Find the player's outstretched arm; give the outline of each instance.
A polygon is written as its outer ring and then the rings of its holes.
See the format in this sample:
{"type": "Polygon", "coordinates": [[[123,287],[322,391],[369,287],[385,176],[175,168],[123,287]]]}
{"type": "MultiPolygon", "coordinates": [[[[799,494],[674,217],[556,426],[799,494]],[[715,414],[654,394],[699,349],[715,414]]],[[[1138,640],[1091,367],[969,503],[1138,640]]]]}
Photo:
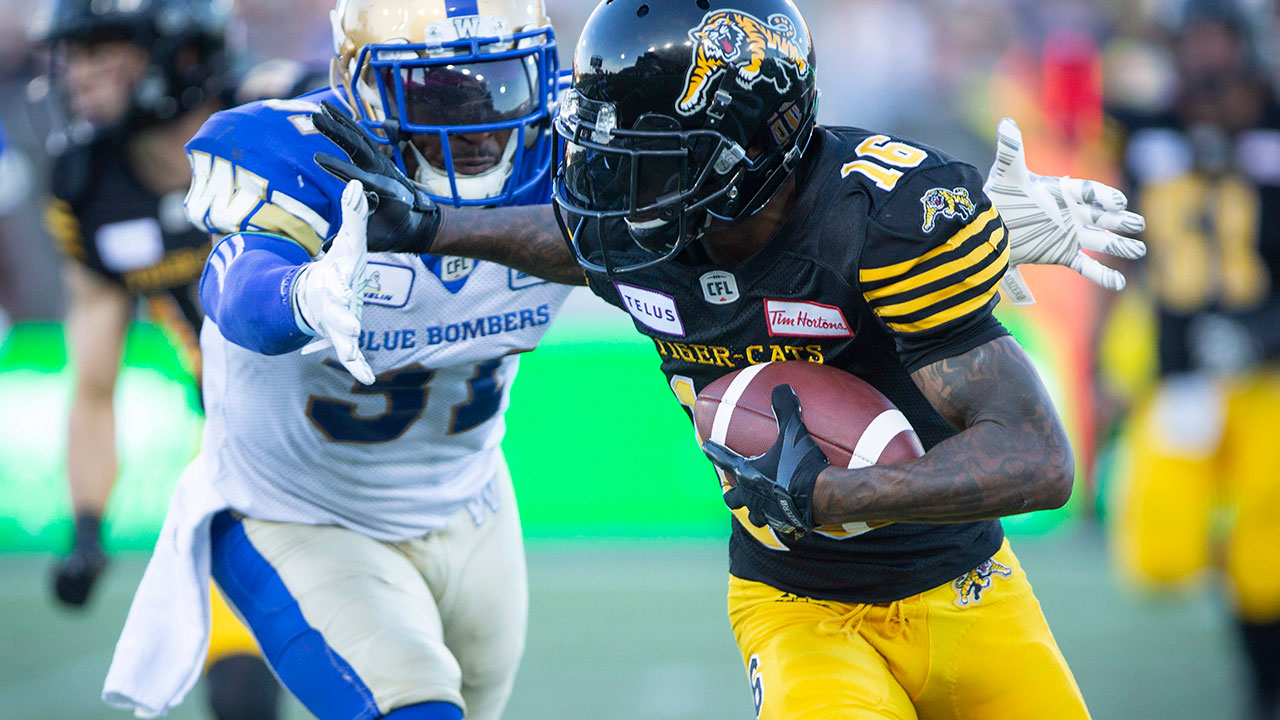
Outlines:
{"type": "Polygon", "coordinates": [[[314,262],[300,245],[284,237],[262,233],[236,233],[221,240],[210,255],[200,282],[200,295],[203,309],[229,341],[256,352],[273,355],[296,351],[317,336],[333,345],[339,361],[359,380],[369,385],[374,377],[359,348],[361,296],[366,254],[365,223],[368,214],[367,201],[359,183],[352,181],[342,195],[342,225],[328,253],[314,262]]]}
{"type": "Polygon", "coordinates": [[[495,262],[553,282],[584,286],[586,278],[561,236],[550,205],[492,208],[477,212],[440,207],[397,166],[350,116],[331,103],[322,103],[322,112],[312,114],[314,128],[344,151],[349,161],[318,152],[314,161],[326,171],[345,182],[358,179],[375,198],[368,225],[370,251],[428,253],[466,257],[495,262]]]}
{"type": "Polygon", "coordinates": [[[903,463],[850,470],[830,466],[818,476],[813,495],[813,517],[816,524],[836,524],[856,521],[933,522],[965,522],[1063,506],[1070,496],[1074,477],[1074,460],[1071,447],[1056,411],[1030,359],[1014,339],[1006,335],[960,355],[926,365],[911,374],[914,381],[933,406],[959,433],[933,447],[919,459],[903,463]]]}
{"type": "Polygon", "coordinates": [[[505,208],[494,208],[479,212],[446,211],[434,252],[495,262],[553,282],[569,285],[586,285],[586,277],[561,235],[550,205],[539,205],[505,208]]]}
{"type": "Polygon", "coordinates": [[[1142,242],[1116,233],[1135,234],[1145,230],[1145,219],[1139,214],[1127,211],[1127,198],[1120,191],[1098,182],[1062,177],[1040,176],[1028,171],[1021,132],[1013,120],[1005,117],[998,126],[997,155],[983,189],[1002,217],[1009,233],[1009,270],[1001,283],[1005,294],[1013,304],[1023,305],[1035,303],[1032,294],[1017,268],[1022,264],[1054,264],[1066,266],[1098,285],[1112,291],[1122,290],[1126,283],[1124,274],[1099,262],[1082,251],[1089,250],[1130,260],[1144,257],[1146,249],[1142,242]]]}
{"type": "Polygon", "coordinates": [[[269,355],[286,354],[302,347],[312,339],[295,321],[290,290],[298,272],[310,262],[310,257],[300,245],[284,237],[259,233],[235,233],[222,238],[215,246],[206,262],[200,284],[200,300],[206,316],[217,324],[223,336],[234,343],[252,351],[269,355]]]}

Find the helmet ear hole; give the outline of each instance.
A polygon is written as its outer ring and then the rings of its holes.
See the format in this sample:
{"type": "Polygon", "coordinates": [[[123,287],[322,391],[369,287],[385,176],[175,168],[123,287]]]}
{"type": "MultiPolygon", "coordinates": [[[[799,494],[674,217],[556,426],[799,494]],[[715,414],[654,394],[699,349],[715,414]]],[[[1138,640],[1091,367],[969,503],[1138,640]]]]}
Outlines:
{"type": "Polygon", "coordinates": [[[709,10],[710,6],[709,0],[697,0],[696,4],[700,9],[704,10],[709,10]]]}

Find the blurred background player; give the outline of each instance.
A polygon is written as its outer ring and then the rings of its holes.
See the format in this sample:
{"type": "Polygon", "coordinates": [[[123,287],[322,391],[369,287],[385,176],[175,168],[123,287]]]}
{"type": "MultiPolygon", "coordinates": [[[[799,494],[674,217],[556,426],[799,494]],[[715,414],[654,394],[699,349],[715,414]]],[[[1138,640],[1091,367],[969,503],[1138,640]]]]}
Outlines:
{"type": "Polygon", "coordinates": [[[1280,372],[1274,363],[1280,351],[1280,112],[1244,13],[1234,2],[1193,0],[1171,42],[1178,83],[1171,108],[1161,113],[1115,112],[1124,130],[1124,169],[1138,208],[1148,217],[1146,286],[1155,307],[1159,379],[1147,401],[1136,406],[1130,433],[1131,470],[1116,517],[1114,550],[1123,570],[1149,588],[1180,586],[1216,564],[1223,570],[1245,654],[1252,697],[1251,718],[1273,720],[1280,714],[1280,459],[1274,429],[1280,421],[1280,372]]]}
{"type": "MultiPolygon", "coordinates": [[[[68,478],[76,521],[72,553],[55,567],[55,596],[70,607],[84,604],[107,561],[100,542],[100,522],[117,473],[113,397],[124,337],[138,297],[185,351],[193,375],[200,376],[195,333],[201,315],[193,286],[208,251],[208,240],[179,213],[189,180],[181,145],[219,105],[218,94],[223,78],[223,29],[211,3],[172,32],[158,28],[159,7],[147,1],[130,9],[74,0],[55,0],[47,4],[32,33],[52,48],[53,112],[65,109],[69,119],[51,131],[48,143],[57,155],[45,224],[65,257],[64,274],[69,302],[65,331],[77,371],[68,432],[68,478]]],[[[186,11],[186,3],[174,3],[172,9],[186,11]]]]}
{"type": "Polygon", "coordinates": [[[342,0],[333,14],[333,87],[295,99],[261,101],[213,115],[188,144],[193,175],[187,215],[220,238],[204,271],[199,295],[207,314],[201,334],[208,416],[199,455],[184,473],[117,647],[103,696],[108,703],[151,714],[176,706],[195,681],[205,628],[198,579],[212,576],[248,624],[281,681],[313,714],[323,719],[498,718],[511,691],[526,637],[527,597],[523,544],[513,489],[501,448],[506,408],[520,353],[535,348],[569,291],[494,263],[450,257],[382,252],[406,230],[396,223],[368,225],[362,187],[337,181],[312,159],[357,151],[353,144],[333,145],[316,128],[335,123],[372,145],[365,159],[403,168],[412,177],[395,190],[417,206],[547,205],[551,151],[549,119],[558,75],[553,33],[541,2],[525,0],[342,0]],[[328,322],[336,305],[363,315],[363,332],[354,319],[342,336],[328,322]],[[332,350],[310,354],[301,348],[317,335],[332,339],[332,350]],[[313,261],[325,240],[334,240],[327,253],[313,261]]]}
{"type": "MultiPolygon", "coordinates": [[[[104,3],[87,0],[51,0],[33,23],[33,35],[52,50],[52,67],[45,85],[50,115],[66,116],[52,128],[46,144],[56,155],[45,222],[63,257],[68,305],[66,335],[76,374],[67,437],[67,473],[75,519],[71,554],[55,563],[52,588],[59,603],[76,609],[86,603],[108,560],[101,543],[103,514],[117,475],[114,394],[125,336],[140,299],[151,317],[186,354],[187,366],[198,382],[200,377],[198,277],[209,250],[208,237],[188,222],[181,204],[191,179],[183,144],[230,94],[226,53],[227,7],[213,0],[143,0],[133,3],[104,3]]],[[[215,594],[213,607],[218,629],[208,657],[209,698],[213,714],[222,720],[276,717],[279,689],[248,633],[215,594]]],[[[259,83],[294,82],[272,70],[259,83]]]]}

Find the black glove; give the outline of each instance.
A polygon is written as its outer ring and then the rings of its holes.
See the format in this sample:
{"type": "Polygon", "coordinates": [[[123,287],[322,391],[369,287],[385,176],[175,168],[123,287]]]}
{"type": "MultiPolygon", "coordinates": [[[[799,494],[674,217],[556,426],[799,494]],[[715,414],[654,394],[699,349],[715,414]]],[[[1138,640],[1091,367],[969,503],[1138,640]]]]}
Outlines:
{"type": "Polygon", "coordinates": [[[331,102],[322,102],[323,112],[311,114],[313,124],[317,131],[340,147],[349,157],[351,162],[323,153],[315,153],[314,160],[321,168],[346,183],[353,179],[361,182],[369,196],[368,247],[369,252],[407,252],[420,254],[429,252],[441,224],[441,209],[419,186],[411,181],[358,123],[331,102]]]}
{"type": "Polygon", "coordinates": [[[802,421],[798,400],[791,386],[784,384],[774,388],[771,398],[774,415],[778,419],[779,435],[773,446],[763,455],[747,458],[713,441],[704,442],[703,451],[711,461],[736,479],[737,484],[724,494],[725,502],[733,509],[748,507],[750,523],[760,526],[768,526],[785,535],[795,538],[801,537],[813,528],[812,498],[818,474],[830,464],[824,452],[816,445],[802,421]]]}

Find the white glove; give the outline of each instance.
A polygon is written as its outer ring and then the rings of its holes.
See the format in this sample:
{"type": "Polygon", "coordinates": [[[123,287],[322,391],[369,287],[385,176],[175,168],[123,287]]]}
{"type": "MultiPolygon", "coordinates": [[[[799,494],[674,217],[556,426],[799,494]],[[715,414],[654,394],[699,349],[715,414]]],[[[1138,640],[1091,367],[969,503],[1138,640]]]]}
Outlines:
{"type": "Polygon", "coordinates": [[[1002,283],[1004,294],[1016,305],[1033,305],[1034,299],[1016,266],[1027,263],[1064,265],[1104,288],[1115,291],[1122,290],[1126,283],[1124,275],[1086,255],[1083,250],[1096,251],[1127,259],[1143,258],[1147,249],[1142,242],[1110,231],[1132,234],[1145,230],[1145,219],[1139,214],[1126,211],[1127,199],[1122,192],[1099,182],[1060,177],[1037,176],[1027,169],[1021,132],[1013,119],[1005,118],[999,123],[997,156],[983,188],[1003,218],[1009,235],[1010,266],[1002,283]]]}
{"type": "Polygon", "coordinates": [[[354,179],[347,184],[341,199],[342,220],[340,228],[328,252],[320,259],[310,263],[299,273],[292,286],[292,300],[296,320],[303,331],[318,336],[317,340],[303,348],[303,354],[310,354],[332,346],[339,361],[360,383],[373,384],[374,376],[368,363],[359,348],[367,247],[366,227],[368,212],[368,203],[362,184],[354,179]]]}

